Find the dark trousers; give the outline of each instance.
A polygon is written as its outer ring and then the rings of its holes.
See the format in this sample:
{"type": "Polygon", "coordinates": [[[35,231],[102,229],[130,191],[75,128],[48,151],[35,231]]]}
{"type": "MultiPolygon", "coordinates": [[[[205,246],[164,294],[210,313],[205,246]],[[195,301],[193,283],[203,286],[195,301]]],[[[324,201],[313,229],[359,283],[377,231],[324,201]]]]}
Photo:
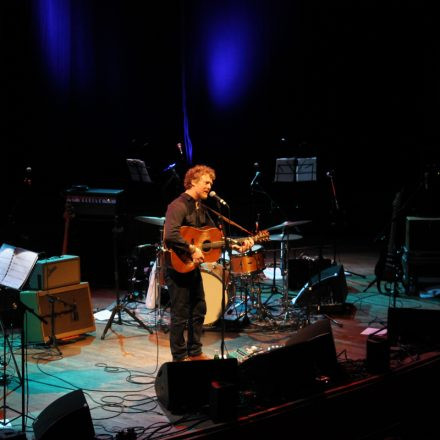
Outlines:
{"type": "Polygon", "coordinates": [[[189,355],[194,356],[202,353],[202,345],[201,340],[203,329],[203,325],[206,313],[206,305],[201,274],[198,268],[188,273],[184,274],[177,272],[170,268],[167,269],[166,280],[170,297],[170,312],[171,316],[170,331],[170,346],[173,360],[179,360],[189,355]],[[184,333],[186,326],[188,331],[186,342],[184,333]]]}

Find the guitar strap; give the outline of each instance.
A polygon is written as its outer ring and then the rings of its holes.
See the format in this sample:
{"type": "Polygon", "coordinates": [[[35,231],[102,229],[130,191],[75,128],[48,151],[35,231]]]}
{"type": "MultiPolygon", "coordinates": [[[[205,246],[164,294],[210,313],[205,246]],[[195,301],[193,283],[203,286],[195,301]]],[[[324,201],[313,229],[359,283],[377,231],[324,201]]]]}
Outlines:
{"type": "Polygon", "coordinates": [[[230,224],[236,227],[242,231],[249,235],[252,235],[252,233],[247,230],[233,221],[223,215],[217,211],[204,204],[203,203],[204,208],[208,209],[210,211],[216,215],[216,216],[230,224]]]}

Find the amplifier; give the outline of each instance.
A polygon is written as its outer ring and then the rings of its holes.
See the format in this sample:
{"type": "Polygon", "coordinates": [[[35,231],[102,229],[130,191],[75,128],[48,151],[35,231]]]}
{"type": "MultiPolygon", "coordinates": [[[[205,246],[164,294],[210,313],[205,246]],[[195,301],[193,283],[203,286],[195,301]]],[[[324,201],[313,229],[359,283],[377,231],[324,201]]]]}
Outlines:
{"type": "Polygon", "coordinates": [[[78,256],[66,255],[59,256],[37,261],[27,283],[26,288],[30,290],[47,290],[80,283],[80,260],[78,256]]]}
{"type": "Polygon", "coordinates": [[[428,217],[420,217],[410,216],[406,218],[406,226],[405,246],[408,252],[440,252],[440,218],[428,217]]]}
{"type": "Polygon", "coordinates": [[[94,318],[92,311],[91,299],[89,285],[86,281],[78,284],[62,287],[55,289],[35,291],[35,290],[22,291],[20,294],[20,299],[22,303],[34,310],[34,312],[46,320],[47,324],[42,322],[30,312],[26,312],[24,324],[26,338],[27,342],[36,343],[48,342],[51,338],[52,330],[51,323],[53,314],[54,326],[54,334],[57,339],[64,338],[81,334],[91,332],[96,330],[94,318]]]}
{"type": "Polygon", "coordinates": [[[79,190],[76,188],[71,188],[66,191],[66,202],[70,207],[73,213],[76,218],[80,217],[114,217],[117,213],[120,202],[120,198],[123,192],[124,191],[121,189],[86,188],[79,190]]]}

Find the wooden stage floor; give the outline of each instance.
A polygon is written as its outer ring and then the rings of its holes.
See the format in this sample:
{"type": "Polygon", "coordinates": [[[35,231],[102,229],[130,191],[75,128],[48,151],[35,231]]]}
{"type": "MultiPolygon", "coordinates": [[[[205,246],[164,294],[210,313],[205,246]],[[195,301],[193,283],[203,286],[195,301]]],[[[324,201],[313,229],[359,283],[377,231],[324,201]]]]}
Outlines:
{"type": "MultiPolygon", "coordinates": [[[[145,307],[145,298],[141,302],[127,301],[124,306],[133,311],[151,330],[151,334],[122,312],[122,325],[115,320],[103,339],[103,334],[107,321],[96,321],[96,331],[60,345],[61,357],[53,349],[43,346],[30,346],[26,348],[27,372],[26,376],[25,403],[27,439],[34,438],[32,422],[50,404],[73,390],[81,389],[87,398],[97,438],[116,438],[117,432],[134,430],[139,438],[163,438],[185,432],[194,432],[200,435],[200,430],[214,424],[203,412],[184,416],[171,414],[157,402],[154,384],[157,372],[163,363],[171,361],[166,324],[169,318],[168,310],[162,307],[163,316],[145,307]]],[[[357,377],[367,377],[365,366],[367,336],[361,333],[368,327],[382,328],[386,326],[388,309],[394,302],[393,296],[379,293],[375,284],[365,291],[374,277],[374,267],[378,257],[377,249],[361,245],[353,245],[338,249],[337,262],[343,265],[348,288],[345,311],[328,312],[339,362],[349,366],[357,377]]],[[[261,278],[261,295],[257,292],[254,297],[261,300],[265,307],[259,308],[250,303],[247,315],[250,321],[247,325],[235,317],[243,315],[239,289],[230,308],[224,337],[226,351],[234,356],[238,353],[251,353],[256,350],[282,345],[305,324],[304,314],[297,314],[283,305],[284,295],[271,290],[273,280],[261,278]]],[[[20,430],[22,425],[21,410],[21,389],[17,387],[17,373],[20,369],[20,335],[11,334],[10,341],[13,354],[2,356],[5,367],[3,402],[3,418],[12,422],[13,429],[20,430]]],[[[395,299],[396,307],[440,310],[440,297],[424,298],[399,294],[395,299]]],[[[222,334],[219,327],[206,328],[203,336],[204,352],[211,357],[220,349],[222,334]]],[[[93,311],[102,310],[114,304],[116,293],[111,289],[97,289],[92,287],[93,311]]],[[[215,293],[219,292],[218,281],[211,279],[215,293]]],[[[323,257],[333,258],[331,247],[323,257]]],[[[269,252],[266,256],[266,264],[270,265],[272,258],[269,252]]],[[[266,371],[266,376],[276,375],[278,371],[266,371]]],[[[316,319],[314,312],[305,319],[316,319]]],[[[290,292],[288,300],[295,296],[295,292],[290,292]]],[[[280,281],[276,280],[278,290],[280,281]]]]}

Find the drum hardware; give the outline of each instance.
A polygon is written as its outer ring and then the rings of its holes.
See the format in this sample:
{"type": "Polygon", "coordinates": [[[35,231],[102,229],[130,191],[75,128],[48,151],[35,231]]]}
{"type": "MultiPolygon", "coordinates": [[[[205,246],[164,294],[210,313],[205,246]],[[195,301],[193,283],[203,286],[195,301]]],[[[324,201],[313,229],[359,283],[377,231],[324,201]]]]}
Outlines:
{"type": "Polygon", "coordinates": [[[237,314],[236,321],[241,320],[242,323],[246,325],[251,323],[249,316],[251,313],[257,317],[258,321],[263,321],[270,320],[273,324],[274,317],[269,310],[265,306],[262,301],[262,292],[260,283],[258,281],[258,272],[257,274],[243,275],[234,278],[234,282],[237,284],[236,289],[240,291],[240,300],[238,304],[234,303],[235,311],[239,307],[243,305],[243,311],[237,314]]]}
{"type": "Polygon", "coordinates": [[[250,292],[249,287],[249,283],[250,277],[246,276],[240,276],[235,279],[240,282],[239,290],[240,292],[240,300],[239,304],[234,304],[235,310],[243,304],[243,311],[236,316],[235,321],[236,322],[240,321],[244,326],[250,325],[250,321],[248,313],[249,309],[249,305],[248,305],[250,297],[249,292],[250,292]]]}
{"type": "Polygon", "coordinates": [[[152,268],[147,268],[147,270],[140,268],[141,261],[140,260],[137,249],[133,257],[127,257],[127,264],[129,277],[128,278],[128,287],[127,292],[123,300],[127,302],[143,302],[141,301],[144,297],[144,293],[146,290],[146,280],[152,268]],[[142,270],[142,275],[139,279],[139,271],[142,270]]]}

